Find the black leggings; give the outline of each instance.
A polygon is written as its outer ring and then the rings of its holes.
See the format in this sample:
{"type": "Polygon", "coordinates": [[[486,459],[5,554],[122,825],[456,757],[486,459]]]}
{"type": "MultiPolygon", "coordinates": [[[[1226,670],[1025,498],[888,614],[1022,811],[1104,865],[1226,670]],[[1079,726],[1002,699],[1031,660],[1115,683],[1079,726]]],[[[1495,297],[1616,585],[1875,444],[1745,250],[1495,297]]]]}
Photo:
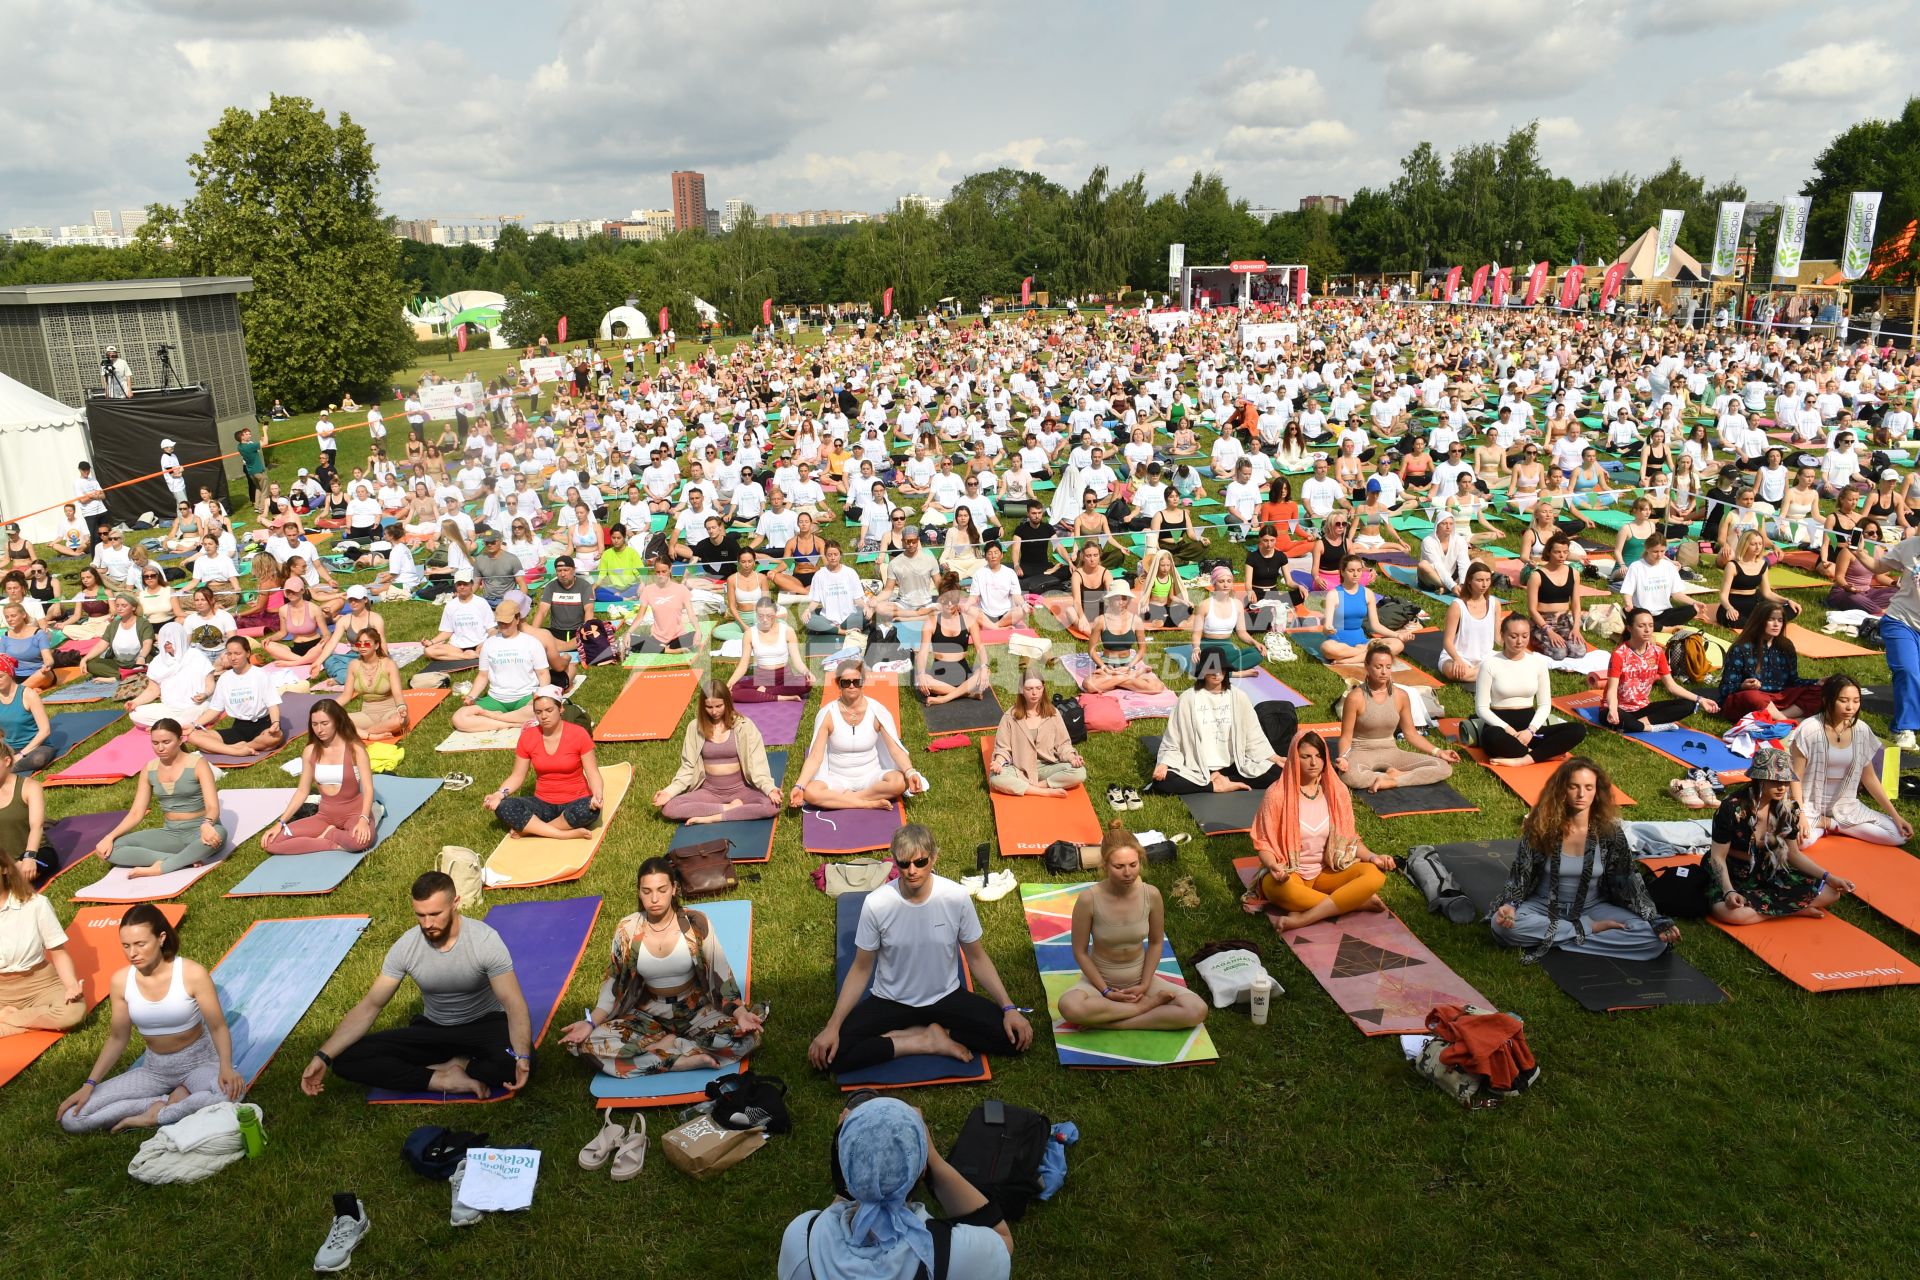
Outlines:
{"type": "Polygon", "coordinates": [[[420,1093],[429,1087],[433,1065],[458,1057],[468,1057],[467,1073],[474,1079],[498,1089],[516,1078],[505,1012],[495,1012],[466,1023],[442,1026],[419,1016],[406,1026],[370,1033],[340,1052],[334,1060],[333,1071],[342,1078],[365,1086],[420,1093]]]}
{"type": "MultiPolygon", "coordinates": [[[[1149,782],[1148,790],[1165,795],[1180,795],[1204,793],[1212,790],[1211,780],[1201,783],[1194,783],[1170,770],[1164,780],[1149,782]]],[[[1271,764],[1266,771],[1254,776],[1245,775],[1234,765],[1220,771],[1223,776],[1231,780],[1245,783],[1255,790],[1266,788],[1279,779],[1282,767],[1271,764]]]]}
{"type": "Polygon", "coordinates": [[[1697,609],[1692,605],[1676,605],[1652,614],[1656,628],[1663,629],[1694,623],[1698,617],[1697,609]]]}
{"type": "MultiPolygon", "coordinates": [[[[1764,603],[1774,603],[1756,594],[1744,597],[1732,596],[1728,604],[1715,605],[1714,612],[1716,620],[1723,625],[1736,630],[1743,626],[1755,608],[1764,603]]],[[[1785,619],[1791,621],[1799,615],[1799,605],[1789,600],[1781,600],[1785,619]]]]}
{"type": "Polygon", "coordinates": [[[1671,724],[1682,720],[1696,709],[1696,703],[1674,698],[1651,703],[1636,711],[1621,710],[1618,725],[1609,725],[1622,733],[1646,732],[1650,726],[1671,724]]]}
{"type": "Polygon", "coordinates": [[[1480,746],[1491,759],[1516,759],[1526,757],[1538,762],[1569,754],[1586,736],[1588,725],[1583,721],[1544,725],[1533,734],[1529,742],[1523,744],[1508,729],[1522,729],[1532,722],[1532,708],[1496,709],[1493,714],[1506,725],[1482,723],[1480,746]]]}
{"type": "Polygon", "coordinates": [[[937,1023],[961,1044],[977,1053],[1013,1053],[1018,1051],[1006,1035],[1002,1011],[987,997],[959,988],[929,1006],[915,1006],[870,996],[861,1000],[842,1023],[838,1050],[828,1069],[837,1075],[879,1065],[895,1058],[894,1041],[886,1034],[937,1023]]]}

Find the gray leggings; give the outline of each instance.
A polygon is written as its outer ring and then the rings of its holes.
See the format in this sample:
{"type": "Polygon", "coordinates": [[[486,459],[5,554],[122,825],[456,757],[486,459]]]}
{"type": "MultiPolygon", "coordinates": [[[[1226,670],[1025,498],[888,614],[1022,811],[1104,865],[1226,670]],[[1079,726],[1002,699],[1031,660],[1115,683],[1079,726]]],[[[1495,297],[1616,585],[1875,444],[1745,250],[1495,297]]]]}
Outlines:
{"type": "Polygon", "coordinates": [[[221,844],[209,847],[202,842],[200,834],[201,820],[195,819],[190,822],[168,823],[161,828],[137,830],[115,839],[107,860],[114,866],[126,868],[147,867],[159,862],[165,874],[217,856],[229,836],[221,823],[214,824],[220,835],[221,844]]]}
{"type": "Polygon", "coordinates": [[[131,1068],[100,1083],[83,1106],[62,1116],[60,1123],[67,1132],[75,1134],[109,1129],[120,1121],[142,1114],[183,1085],[189,1094],[184,1100],[164,1106],[159,1113],[159,1124],[170,1124],[223,1099],[219,1084],[219,1061],[210,1035],[204,1033],[184,1049],[165,1055],[149,1049],[131,1068]]]}

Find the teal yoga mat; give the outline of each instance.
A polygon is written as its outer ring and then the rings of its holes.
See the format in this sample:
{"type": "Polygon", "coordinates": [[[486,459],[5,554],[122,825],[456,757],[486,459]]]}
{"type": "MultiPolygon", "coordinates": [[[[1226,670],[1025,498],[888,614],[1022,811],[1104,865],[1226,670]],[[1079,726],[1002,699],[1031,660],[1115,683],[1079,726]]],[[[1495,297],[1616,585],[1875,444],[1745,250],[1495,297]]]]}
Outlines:
{"type": "Polygon", "coordinates": [[[230,897],[319,895],[331,892],[407,819],[417,813],[443,785],[442,780],[381,775],[375,778],[375,798],[384,811],[376,829],[375,843],[362,853],[337,850],[301,855],[269,856],[223,896],[230,897]]]}
{"type": "Polygon", "coordinates": [[[367,915],[257,920],[211,972],[232,1039],[234,1068],[251,1089],[279,1048],[315,1000],[371,920],[367,915]]]}

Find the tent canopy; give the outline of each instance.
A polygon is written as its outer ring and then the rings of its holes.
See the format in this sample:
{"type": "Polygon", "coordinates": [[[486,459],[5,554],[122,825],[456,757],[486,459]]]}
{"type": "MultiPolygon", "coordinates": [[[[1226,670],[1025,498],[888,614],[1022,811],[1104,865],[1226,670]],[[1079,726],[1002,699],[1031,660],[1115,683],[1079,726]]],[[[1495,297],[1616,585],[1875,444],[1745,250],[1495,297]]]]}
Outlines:
{"type": "Polygon", "coordinates": [[[53,538],[63,526],[57,502],[73,494],[78,462],[90,459],[85,414],[0,373],[0,513],[7,521],[18,520],[26,537],[40,542],[53,538]],[[50,503],[56,504],[51,512],[27,516],[50,503]]]}
{"type": "Polygon", "coordinates": [[[1700,262],[1675,243],[1666,269],[1656,277],[1653,270],[1658,238],[1658,225],[1651,226],[1629,245],[1615,261],[1627,263],[1627,278],[1642,281],[1657,279],[1681,279],[1684,272],[1690,272],[1693,279],[1705,279],[1707,274],[1700,262]]]}
{"type": "Polygon", "coordinates": [[[623,305],[609,310],[600,320],[598,334],[601,341],[614,339],[613,329],[616,324],[625,325],[625,338],[640,340],[650,340],[653,335],[646,316],[636,308],[623,305]]]}

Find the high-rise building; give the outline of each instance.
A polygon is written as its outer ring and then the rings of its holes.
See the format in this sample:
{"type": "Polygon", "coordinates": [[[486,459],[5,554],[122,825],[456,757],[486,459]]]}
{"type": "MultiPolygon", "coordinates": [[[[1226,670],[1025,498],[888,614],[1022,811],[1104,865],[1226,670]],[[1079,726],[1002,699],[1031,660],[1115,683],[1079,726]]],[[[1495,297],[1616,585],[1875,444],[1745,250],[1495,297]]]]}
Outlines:
{"type": "Polygon", "coordinates": [[[445,243],[444,238],[436,235],[440,225],[436,219],[397,219],[393,225],[393,233],[396,238],[403,238],[422,243],[445,243]]]}
{"type": "Polygon", "coordinates": [[[716,236],[721,233],[721,214],[715,209],[707,208],[704,215],[704,229],[709,236],[716,236]]]}
{"type": "Polygon", "coordinates": [[[671,176],[672,207],[675,231],[705,230],[707,215],[704,174],[696,171],[674,171],[671,176]]]}
{"type": "Polygon", "coordinates": [[[731,231],[738,222],[746,206],[746,200],[737,197],[725,200],[722,207],[720,227],[722,231],[731,231]]]}
{"type": "Polygon", "coordinates": [[[134,236],[144,225],[149,218],[145,208],[123,209],[120,213],[121,235],[128,237],[134,236]]]}
{"type": "Polygon", "coordinates": [[[944,207],[946,199],[931,197],[917,193],[900,196],[897,207],[902,213],[910,207],[917,207],[930,217],[937,216],[944,207]]]}
{"type": "Polygon", "coordinates": [[[114,224],[113,211],[109,209],[94,209],[91,214],[91,225],[95,232],[102,234],[111,234],[115,231],[114,224]]]}
{"type": "Polygon", "coordinates": [[[1300,198],[1298,209],[1302,212],[1317,209],[1331,215],[1338,215],[1344,212],[1348,203],[1347,198],[1333,195],[1311,195],[1300,198]]]}

